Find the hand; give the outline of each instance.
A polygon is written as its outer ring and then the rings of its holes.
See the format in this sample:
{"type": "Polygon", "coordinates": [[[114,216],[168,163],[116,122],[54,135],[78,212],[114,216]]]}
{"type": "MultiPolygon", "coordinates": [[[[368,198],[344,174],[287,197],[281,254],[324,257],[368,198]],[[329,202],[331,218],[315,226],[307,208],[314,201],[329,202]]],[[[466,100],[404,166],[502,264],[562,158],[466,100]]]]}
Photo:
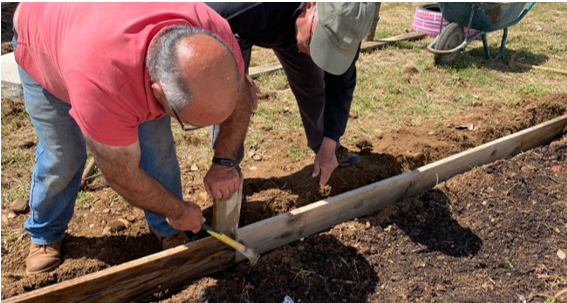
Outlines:
{"type": "Polygon", "coordinates": [[[261,91],[250,76],[247,73],[245,76],[247,81],[250,94],[251,102],[251,109],[252,111],[256,111],[257,107],[257,94],[261,94],[261,91]]]}
{"type": "Polygon", "coordinates": [[[181,203],[182,210],[177,217],[166,217],[166,220],[173,228],[184,231],[191,231],[194,233],[198,233],[201,228],[201,223],[203,223],[207,220],[203,217],[200,207],[196,204],[192,202],[188,201],[182,201],[181,203]]]}
{"type": "Polygon", "coordinates": [[[216,199],[226,200],[233,196],[232,195],[238,191],[240,183],[239,174],[237,170],[233,167],[230,167],[217,164],[212,164],[204,179],[204,185],[207,192],[211,196],[216,199]]]}
{"type": "Polygon", "coordinates": [[[338,162],[335,155],[336,141],[329,138],[324,138],[323,142],[315,158],[314,163],[314,169],[312,177],[316,177],[321,174],[319,185],[322,187],[326,185],[332,173],[338,166],[338,162]]]}

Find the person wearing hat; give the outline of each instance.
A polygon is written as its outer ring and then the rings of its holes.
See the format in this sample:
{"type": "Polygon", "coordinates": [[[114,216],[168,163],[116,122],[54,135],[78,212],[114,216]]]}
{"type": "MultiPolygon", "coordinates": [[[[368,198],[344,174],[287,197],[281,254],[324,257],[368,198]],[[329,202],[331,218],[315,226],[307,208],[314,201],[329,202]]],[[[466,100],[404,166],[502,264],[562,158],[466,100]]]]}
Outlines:
{"type": "MultiPolygon", "coordinates": [[[[360,157],[341,146],[340,139],[345,131],[356,82],[356,67],[361,41],[369,31],[375,10],[375,3],[347,3],[343,2],[321,3],[308,2],[302,3],[221,3],[206,3],[228,21],[239,43],[247,73],[253,45],[272,49],[282,65],[297,101],[309,146],[315,153],[313,177],[320,176],[319,184],[324,187],[336,167],[354,165],[360,162],[360,157]]],[[[214,133],[219,129],[216,125],[212,135],[214,140],[214,133]]],[[[240,152],[242,160],[243,148],[240,152]]]]}

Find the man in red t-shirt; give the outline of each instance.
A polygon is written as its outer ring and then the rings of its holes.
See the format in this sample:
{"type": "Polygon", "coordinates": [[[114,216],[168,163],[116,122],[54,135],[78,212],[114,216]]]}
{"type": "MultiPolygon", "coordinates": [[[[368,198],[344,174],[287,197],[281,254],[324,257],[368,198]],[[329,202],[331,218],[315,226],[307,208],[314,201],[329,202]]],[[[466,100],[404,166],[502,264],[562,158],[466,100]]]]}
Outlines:
{"type": "MultiPolygon", "coordinates": [[[[73,211],[88,147],[109,185],[131,203],[145,210],[148,226],[161,242],[162,248],[166,249],[185,242],[187,238],[183,231],[198,232],[204,219],[198,205],[182,199],[180,173],[172,138],[170,116],[175,117],[185,131],[220,123],[231,134],[221,134],[215,148],[215,159],[236,160],[237,155],[231,153],[243,143],[250,116],[250,96],[240,51],[227,22],[204,4],[195,3],[21,3],[14,15],[16,57],[24,91],[25,106],[39,138],[29,200],[31,213],[24,226],[31,237],[30,252],[26,261],[27,273],[45,272],[56,267],[61,263],[60,247],[73,211]]],[[[239,175],[235,168],[223,164],[232,161],[215,161],[207,174],[207,191],[216,198],[229,198],[239,188],[239,175]]]]}

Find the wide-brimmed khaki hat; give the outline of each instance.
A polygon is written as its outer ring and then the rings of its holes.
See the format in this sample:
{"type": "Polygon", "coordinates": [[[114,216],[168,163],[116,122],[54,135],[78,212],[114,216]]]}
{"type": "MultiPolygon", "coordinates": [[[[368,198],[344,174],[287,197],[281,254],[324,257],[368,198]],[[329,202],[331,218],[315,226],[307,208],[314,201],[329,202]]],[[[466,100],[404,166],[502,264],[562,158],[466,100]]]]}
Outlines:
{"type": "Polygon", "coordinates": [[[375,11],[375,3],[346,2],[321,2],[317,3],[318,21],[313,33],[310,48],[311,57],[318,66],[327,72],[336,75],[340,75],[344,73],[352,63],[358,49],[359,44],[368,33],[372,23],[375,11]]]}

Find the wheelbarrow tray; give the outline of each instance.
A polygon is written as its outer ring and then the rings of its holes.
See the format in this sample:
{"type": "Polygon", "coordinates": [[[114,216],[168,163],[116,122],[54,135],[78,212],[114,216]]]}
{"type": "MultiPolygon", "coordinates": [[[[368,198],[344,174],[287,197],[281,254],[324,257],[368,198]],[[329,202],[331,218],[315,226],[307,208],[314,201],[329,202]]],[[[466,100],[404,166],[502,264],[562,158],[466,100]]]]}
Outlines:
{"type": "Polygon", "coordinates": [[[443,14],[443,18],[448,21],[457,23],[462,26],[468,26],[471,12],[474,8],[474,15],[470,27],[480,31],[488,32],[505,28],[510,24],[517,20],[527,3],[505,3],[503,2],[491,3],[455,2],[440,2],[439,5],[443,14]]]}

